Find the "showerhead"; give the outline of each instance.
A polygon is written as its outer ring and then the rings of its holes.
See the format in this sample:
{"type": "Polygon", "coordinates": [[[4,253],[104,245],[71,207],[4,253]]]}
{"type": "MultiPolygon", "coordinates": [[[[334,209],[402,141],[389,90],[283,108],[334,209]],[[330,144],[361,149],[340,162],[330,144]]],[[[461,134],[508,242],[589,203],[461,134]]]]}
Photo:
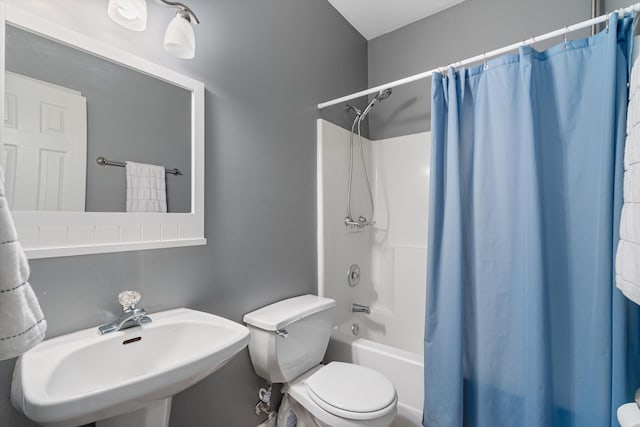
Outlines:
{"type": "Polygon", "coordinates": [[[389,97],[392,93],[392,89],[390,88],[386,89],[385,89],[378,92],[375,98],[379,101],[381,101],[389,97]]]}
{"type": "Polygon", "coordinates": [[[392,92],[392,88],[390,88],[379,91],[373,99],[364,110],[361,115],[359,119],[364,119],[364,118],[371,110],[376,103],[381,101],[384,100],[390,96],[392,92]]]}

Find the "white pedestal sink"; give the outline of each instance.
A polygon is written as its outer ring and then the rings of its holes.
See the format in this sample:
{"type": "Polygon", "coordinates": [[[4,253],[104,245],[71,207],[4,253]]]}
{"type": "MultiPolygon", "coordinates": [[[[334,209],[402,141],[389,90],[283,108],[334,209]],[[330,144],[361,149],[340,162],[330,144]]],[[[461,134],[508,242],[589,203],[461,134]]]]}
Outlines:
{"type": "Polygon", "coordinates": [[[170,399],[173,395],[189,387],[217,370],[249,343],[249,330],[244,326],[224,318],[203,312],[182,308],[151,314],[152,322],[136,328],[99,335],[96,328],[87,329],[42,342],[19,358],[15,368],[10,399],[14,407],[39,424],[50,427],[70,427],[105,419],[103,426],[127,425],[127,420],[142,427],[141,420],[153,427],[167,425],[169,416],[170,399]]]}

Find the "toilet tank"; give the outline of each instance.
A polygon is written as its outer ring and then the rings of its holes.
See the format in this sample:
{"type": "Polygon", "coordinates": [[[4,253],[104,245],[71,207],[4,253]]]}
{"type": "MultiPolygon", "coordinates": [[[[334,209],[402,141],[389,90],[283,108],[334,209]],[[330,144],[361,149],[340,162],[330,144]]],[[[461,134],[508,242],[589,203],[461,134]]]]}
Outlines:
{"type": "Polygon", "coordinates": [[[288,382],[320,363],[328,345],[333,322],[333,310],[336,304],[334,300],[313,295],[304,295],[280,301],[247,314],[243,319],[250,331],[249,353],[256,374],[272,383],[283,383],[288,382]]]}

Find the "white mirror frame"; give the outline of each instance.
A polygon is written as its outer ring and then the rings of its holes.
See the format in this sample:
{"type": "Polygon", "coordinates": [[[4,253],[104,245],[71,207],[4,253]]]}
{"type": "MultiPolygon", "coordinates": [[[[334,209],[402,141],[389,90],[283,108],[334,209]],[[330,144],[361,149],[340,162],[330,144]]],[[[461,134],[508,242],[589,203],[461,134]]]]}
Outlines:
{"type": "MultiPolygon", "coordinates": [[[[193,246],[206,244],[204,233],[204,87],[203,83],[87,36],[68,29],[5,2],[0,2],[0,41],[2,48],[0,56],[0,92],[4,97],[5,51],[5,23],[43,36],[189,90],[192,94],[191,153],[191,213],[134,213],[12,211],[20,241],[30,259],[173,247],[193,246]]],[[[0,102],[0,117],[4,117],[5,102],[0,102]]],[[[0,143],[2,149],[3,139],[0,143]]]]}

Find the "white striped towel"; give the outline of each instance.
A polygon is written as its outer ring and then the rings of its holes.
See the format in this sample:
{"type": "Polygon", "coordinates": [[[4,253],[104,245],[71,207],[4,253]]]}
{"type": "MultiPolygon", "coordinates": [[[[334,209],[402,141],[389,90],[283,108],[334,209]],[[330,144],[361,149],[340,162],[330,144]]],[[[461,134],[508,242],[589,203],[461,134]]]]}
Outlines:
{"type": "Polygon", "coordinates": [[[47,325],[37,298],[28,281],[30,273],[28,262],[23,249],[17,239],[17,235],[4,192],[4,175],[0,166],[0,360],[11,358],[22,354],[44,339],[47,325]]]}
{"type": "Polygon", "coordinates": [[[629,102],[627,112],[627,134],[624,157],[624,201],[620,223],[620,239],[617,250],[616,259],[616,286],[622,291],[625,296],[637,304],[640,304],[640,67],[636,58],[633,64],[630,81],[629,102]]]}
{"type": "Polygon", "coordinates": [[[126,212],[167,212],[165,168],[162,166],[126,161],[126,176],[127,180],[126,199],[126,212]]]}

